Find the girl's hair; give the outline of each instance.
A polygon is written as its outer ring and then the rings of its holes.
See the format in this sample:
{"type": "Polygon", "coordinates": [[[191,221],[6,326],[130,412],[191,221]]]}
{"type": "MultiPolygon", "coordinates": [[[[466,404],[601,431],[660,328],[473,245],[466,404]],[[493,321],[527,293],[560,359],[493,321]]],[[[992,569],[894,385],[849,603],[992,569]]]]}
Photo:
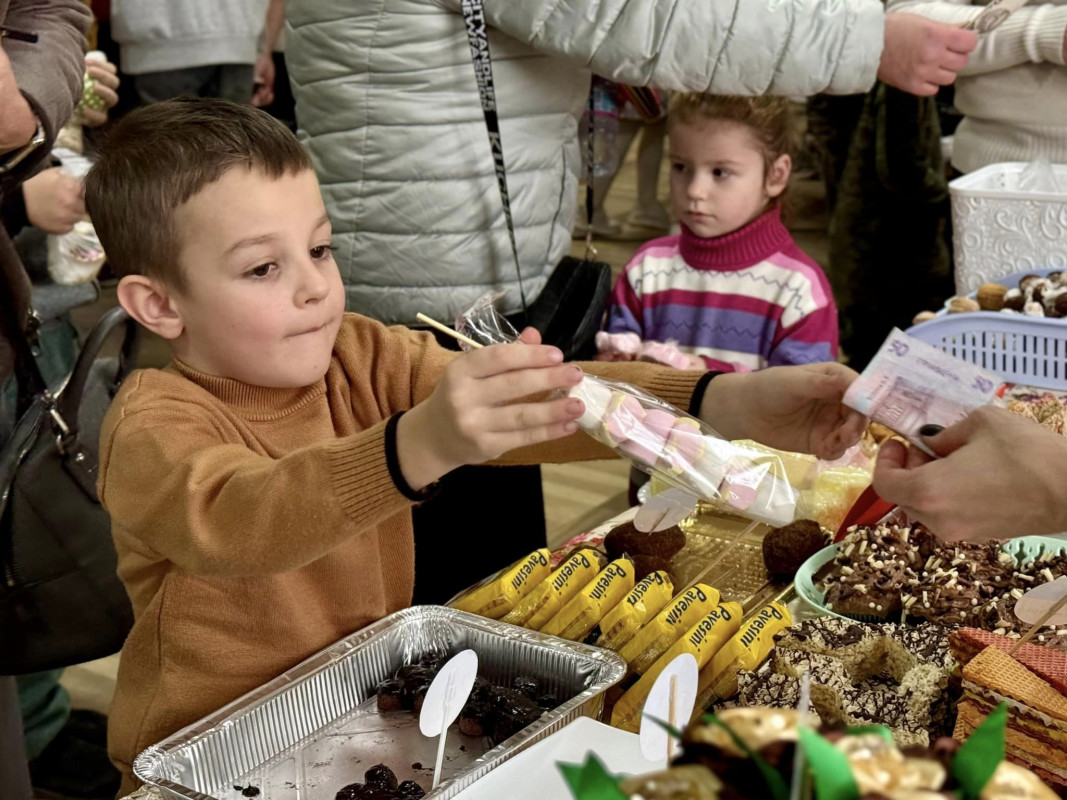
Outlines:
{"type": "Polygon", "coordinates": [[[769,96],[751,97],[732,96],[697,93],[676,94],[671,100],[669,108],[668,126],[705,121],[729,121],[743,125],[750,129],[762,152],[766,172],[770,171],[773,164],[780,156],[791,153],[793,149],[794,127],[789,101],[785,98],[769,96]]]}

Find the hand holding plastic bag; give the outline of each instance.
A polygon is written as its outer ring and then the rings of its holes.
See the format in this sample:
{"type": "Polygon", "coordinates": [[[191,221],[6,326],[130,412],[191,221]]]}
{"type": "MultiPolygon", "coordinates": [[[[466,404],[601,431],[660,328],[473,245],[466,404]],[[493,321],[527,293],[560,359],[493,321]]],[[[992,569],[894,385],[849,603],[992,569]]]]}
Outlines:
{"type": "MultiPolygon", "coordinates": [[[[568,395],[582,399],[586,410],[577,422],[583,431],[627,459],[643,471],[727,511],[777,526],[794,521],[799,493],[789,482],[781,459],[772,452],[764,452],[725,440],[705,423],[631,385],[587,375],[568,395]]],[[[486,295],[457,319],[456,331],[484,345],[514,342],[518,337],[516,330],[493,309],[493,295],[486,295]]]]}

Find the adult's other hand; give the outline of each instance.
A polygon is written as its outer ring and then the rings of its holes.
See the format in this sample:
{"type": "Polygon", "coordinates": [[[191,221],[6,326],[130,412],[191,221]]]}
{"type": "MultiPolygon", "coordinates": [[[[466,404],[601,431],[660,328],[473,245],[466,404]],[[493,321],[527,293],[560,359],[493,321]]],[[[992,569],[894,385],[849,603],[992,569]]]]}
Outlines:
{"type": "Polygon", "coordinates": [[[968,65],[968,56],[977,46],[978,38],[975,33],[950,24],[935,21],[913,14],[904,12],[886,14],[884,46],[877,77],[887,84],[918,96],[931,96],[936,94],[940,87],[953,84],[958,72],[968,65]]]}
{"type": "Polygon", "coordinates": [[[965,420],[924,441],[942,458],[933,461],[916,448],[906,449],[898,440],[885,443],[878,457],[873,484],[879,496],[900,506],[912,520],[920,521],[944,540],[979,540],[1054,533],[1067,530],[1067,502],[1058,485],[1067,468],[1067,439],[1027,419],[998,408],[986,407],[972,413],[965,420]]]}

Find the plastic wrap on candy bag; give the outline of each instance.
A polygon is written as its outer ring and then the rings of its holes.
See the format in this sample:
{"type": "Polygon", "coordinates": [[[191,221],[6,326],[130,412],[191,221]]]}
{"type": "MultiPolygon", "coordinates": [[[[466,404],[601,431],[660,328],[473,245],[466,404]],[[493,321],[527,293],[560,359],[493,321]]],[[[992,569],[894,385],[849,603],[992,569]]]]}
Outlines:
{"type": "MultiPolygon", "coordinates": [[[[795,520],[799,492],[790,484],[784,464],[775,451],[762,450],[725,440],[705,423],[631,385],[586,374],[582,382],[570,390],[569,395],[581,399],[586,409],[577,422],[582,431],[632,462],[639,469],[675,487],[680,488],[726,512],[737,514],[778,527],[795,520]]],[[[514,342],[519,333],[493,309],[494,295],[486,295],[457,319],[457,331],[484,345],[514,342]]]]}

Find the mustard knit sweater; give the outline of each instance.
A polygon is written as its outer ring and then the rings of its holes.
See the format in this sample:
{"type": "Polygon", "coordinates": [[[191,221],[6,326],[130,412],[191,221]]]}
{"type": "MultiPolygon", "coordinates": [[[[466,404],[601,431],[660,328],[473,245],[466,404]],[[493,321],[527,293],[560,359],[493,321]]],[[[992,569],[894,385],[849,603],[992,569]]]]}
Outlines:
{"type": "MultiPolygon", "coordinates": [[[[138,752],[271,679],[336,640],[411,603],[414,561],[411,508],[417,497],[404,482],[395,459],[395,416],[428,397],[453,353],[440,348],[430,335],[386,326],[357,315],[346,315],[327,374],[317,384],[297,389],[270,389],[201,374],[181,363],[133,374],[115,399],[102,429],[99,487],[102,502],[111,515],[121,577],[132,600],[136,622],[122,652],[109,730],[109,753],[124,774],[123,793],[135,788],[131,765],[138,752]]],[[[643,364],[583,364],[588,372],[632,382],[676,405],[687,407],[702,374],[643,364]]],[[[502,463],[557,462],[611,457],[612,453],[581,433],[564,439],[507,454],[502,463]]]]}

